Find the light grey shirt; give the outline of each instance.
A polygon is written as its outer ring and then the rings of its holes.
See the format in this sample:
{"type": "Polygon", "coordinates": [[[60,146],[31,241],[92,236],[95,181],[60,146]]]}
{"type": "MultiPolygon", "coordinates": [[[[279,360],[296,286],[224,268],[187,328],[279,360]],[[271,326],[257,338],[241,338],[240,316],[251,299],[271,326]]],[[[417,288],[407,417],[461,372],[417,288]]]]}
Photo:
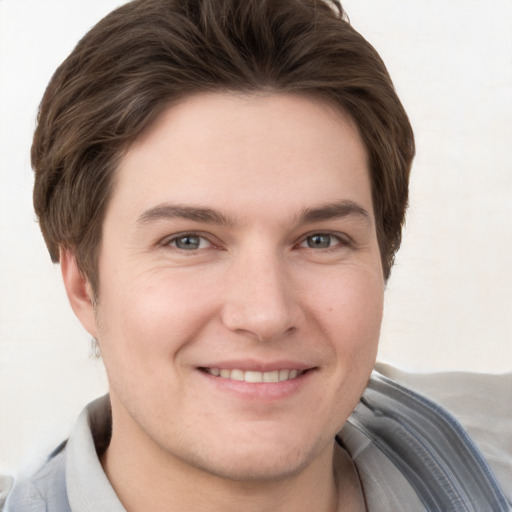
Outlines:
{"type": "MultiPolygon", "coordinates": [[[[439,401],[451,407],[460,420],[467,419],[468,427],[480,449],[476,447],[451,415],[426,400],[427,412],[418,412],[404,403],[411,397],[416,401],[417,395],[375,374],[360,404],[338,436],[339,443],[350,453],[358,472],[369,512],[453,511],[483,512],[480,503],[493,503],[492,511],[512,511],[512,411],[510,402],[512,375],[489,378],[461,374],[414,376],[380,365],[379,371],[393,376],[396,381],[432,395],[440,391],[439,401]],[[463,400],[469,385],[476,380],[483,403],[471,392],[471,400],[463,400]],[[452,460],[462,454],[462,467],[451,467],[452,460]],[[408,435],[414,445],[400,453],[408,435]],[[428,449],[422,454],[418,454],[425,444],[428,449]],[[423,463],[430,459],[433,467],[423,463]],[[446,498],[445,487],[451,487],[446,498]],[[396,434],[397,425],[403,431],[396,434]],[[488,458],[489,466],[480,451],[488,458]]],[[[109,440],[111,424],[109,399],[105,396],[91,403],[82,411],[65,446],[28,482],[21,483],[8,499],[6,512],[126,512],[105,475],[97,454],[109,440]]]]}

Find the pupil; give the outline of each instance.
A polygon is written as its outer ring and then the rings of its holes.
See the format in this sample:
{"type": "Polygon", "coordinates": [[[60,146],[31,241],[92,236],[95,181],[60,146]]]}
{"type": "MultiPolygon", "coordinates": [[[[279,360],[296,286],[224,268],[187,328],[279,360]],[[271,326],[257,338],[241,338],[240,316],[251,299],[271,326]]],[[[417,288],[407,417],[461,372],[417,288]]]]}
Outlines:
{"type": "Polygon", "coordinates": [[[330,235],[322,234],[317,234],[319,235],[314,235],[308,238],[308,246],[312,248],[328,248],[330,245],[330,235]]]}
{"type": "Polygon", "coordinates": [[[183,249],[193,250],[198,248],[200,243],[199,241],[199,237],[197,236],[192,235],[189,235],[178,238],[176,241],[176,244],[178,248],[183,249]]]}

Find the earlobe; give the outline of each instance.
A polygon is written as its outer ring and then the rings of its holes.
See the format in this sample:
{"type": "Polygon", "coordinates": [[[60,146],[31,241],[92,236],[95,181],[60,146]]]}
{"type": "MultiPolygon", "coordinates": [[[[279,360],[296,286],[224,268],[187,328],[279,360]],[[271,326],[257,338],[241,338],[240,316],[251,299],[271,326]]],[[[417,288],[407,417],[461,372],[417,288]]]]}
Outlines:
{"type": "Polygon", "coordinates": [[[93,291],[89,282],[85,275],[82,273],[77,264],[75,255],[70,249],[60,248],[60,262],[63,281],[70,304],[75,314],[87,331],[95,338],[97,338],[97,330],[93,291]]]}

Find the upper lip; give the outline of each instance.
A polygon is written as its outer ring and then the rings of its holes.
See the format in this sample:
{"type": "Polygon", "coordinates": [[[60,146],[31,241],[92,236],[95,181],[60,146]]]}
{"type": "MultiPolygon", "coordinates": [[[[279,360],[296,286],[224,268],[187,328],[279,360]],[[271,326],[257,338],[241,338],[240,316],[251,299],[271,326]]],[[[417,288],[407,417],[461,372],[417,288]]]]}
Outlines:
{"type": "Polygon", "coordinates": [[[211,368],[234,370],[268,372],[285,369],[292,370],[299,370],[303,371],[311,369],[316,366],[302,362],[290,360],[279,360],[268,362],[249,360],[230,360],[228,361],[222,361],[200,365],[199,368],[211,368]]]}

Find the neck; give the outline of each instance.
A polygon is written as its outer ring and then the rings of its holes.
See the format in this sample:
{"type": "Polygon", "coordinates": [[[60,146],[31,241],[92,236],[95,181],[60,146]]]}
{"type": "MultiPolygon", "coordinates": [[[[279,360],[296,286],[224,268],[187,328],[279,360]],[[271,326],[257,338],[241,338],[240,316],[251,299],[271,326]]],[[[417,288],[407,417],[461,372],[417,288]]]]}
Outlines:
{"type": "Polygon", "coordinates": [[[142,432],[124,432],[117,429],[114,420],[111,442],[101,461],[106,474],[122,504],[130,512],[142,512],[148,510],[155,512],[197,512],[207,510],[211,512],[260,512],[264,511],[281,512],[358,512],[364,510],[364,503],[356,471],[348,454],[333,442],[301,470],[280,479],[255,480],[237,480],[220,476],[197,467],[163,450],[142,432]]]}
{"type": "MultiPolygon", "coordinates": [[[[121,502],[129,512],[142,512],[148,510],[155,512],[197,512],[207,510],[211,512],[259,512],[263,511],[282,512],[332,512],[336,511],[337,489],[331,462],[327,461],[326,470],[318,471],[316,467],[310,467],[300,473],[278,481],[244,481],[228,480],[192,467],[180,460],[168,460],[162,463],[156,463],[139,452],[118,448],[113,437],[110,447],[102,458],[102,464],[106,474],[121,502]]],[[[314,466],[321,465],[319,460],[314,466]]]]}

